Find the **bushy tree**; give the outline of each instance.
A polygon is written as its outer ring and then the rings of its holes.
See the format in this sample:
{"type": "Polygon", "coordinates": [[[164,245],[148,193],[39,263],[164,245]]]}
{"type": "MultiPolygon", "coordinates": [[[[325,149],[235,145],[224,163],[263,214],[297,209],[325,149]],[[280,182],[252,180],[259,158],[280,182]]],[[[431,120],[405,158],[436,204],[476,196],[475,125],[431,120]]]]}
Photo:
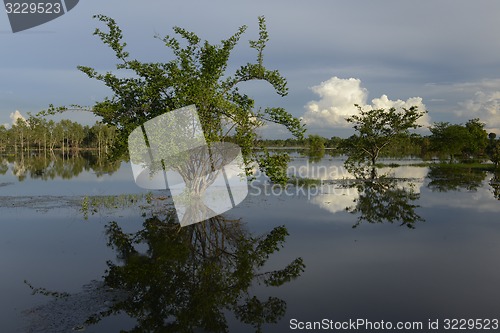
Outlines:
{"type": "Polygon", "coordinates": [[[0,126],[0,151],[1,151],[5,150],[8,144],[9,140],[9,132],[5,126],[1,125],[0,126]]]}
{"type": "MultiPolygon", "coordinates": [[[[264,66],[263,57],[264,50],[269,40],[264,17],[259,17],[259,38],[250,42],[250,47],[257,53],[256,62],[243,65],[232,74],[227,71],[230,55],[245,31],[247,26],[241,26],[234,35],[218,44],[211,44],[207,41],[203,41],[194,33],[179,27],[173,27],[174,32],[181,38],[167,36],[162,38],[157,36],[173,54],[173,59],[166,62],[145,63],[131,58],[126,50],[126,43],[122,41],[122,31],[113,19],[99,14],[94,17],[107,25],[108,31],[97,29],[94,34],[113,50],[118,61],[116,69],[132,75],[115,74],[111,72],[99,73],[91,67],[79,66],[79,69],[93,79],[101,81],[112,90],[113,96],[95,104],[92,111],[96,115],[102,118],[103,123],[115,126],[119,132],[114,151],[115,155],[125,154],[127,147],[127,139],[131,131],[148,120],[169,111],[193,104],[197,107],[207,142],[222,142],[231,140],[241,147],[246,162],[259,159],[253,150],[257,137],[256,130],[268,122],[284,125],[294,136],[301,138],[304,132],[303,125],[281,107],[269,107],[262,109],[256,109],[252,98],[239,90],[240,83],[259,79],[268,82],[279,96],[285,96],[288,92],[286,81],[277,70],[269,70],[264,66]]],[[[273,160],[277,157],[264,154],[267,160],[260,163],[268,168],[269,174],[277,173],[273,160]]]]}
{"type": "Polygon", "coordinates": [[[488,137],[487,133],[484,129],[485,124],[476,118],[468,121],[465,125],[457,124],[451,124],[448,122],[436,122],[430,129],[432,134],[430,138],[432,150],[439,153],[447,155],[451,162],[455,156],[460,156],[466,158],[476,157],[484,155],[488,142],[488,137]]]}
{"type": "Polygon", "coordinates": [[[311,153],[319,153],[324,152],[325,147],[326,139],[318,135],[309,135],[308,137],[308,141],[309,149],[311,153]]]}
{"type": "Polygon", "coordinates": [[[448,156],[451,162],[456,155],[461,155],[462,153],[469,143],[470,138],[468,130],[464,126],[456,124],[451,124],[448,122],[438,122],[429,128],[432,134],[431,134],[430,138],[432,150],[441,154],[448,156]]]}
{"type": "Polygon", "coordinates": [[[360,113],[346,118],[347,122],[352,123],[356,133],[345,141],[344,149],[348,155],[345,165],[351,172],[355,172],[359,176],[365,174],[366,168],[370,168],[370,174],[371,178],[376,178],[376,169],[375,165],[382,152],[392,143],[399,138],[409,135],[409,130],[421,127],[417,122],[427,111],[419,111],[417,106],[413,106],[408,109],[404,108],[400,110],[394,108],[386,109],[377,109],[363,110],[361,106],[355,105],[360,113]]]}
{"type": "Polygon", "coordinates": [[[468,121],[465,126],[469,134],[469,140],[464,152],[470,157],[475,156],[479,156],[484,155],[486,148],[488,144],[488,134],[484,128],[485,124],[480,121],[479,118],[475,118],[468,121]]]}

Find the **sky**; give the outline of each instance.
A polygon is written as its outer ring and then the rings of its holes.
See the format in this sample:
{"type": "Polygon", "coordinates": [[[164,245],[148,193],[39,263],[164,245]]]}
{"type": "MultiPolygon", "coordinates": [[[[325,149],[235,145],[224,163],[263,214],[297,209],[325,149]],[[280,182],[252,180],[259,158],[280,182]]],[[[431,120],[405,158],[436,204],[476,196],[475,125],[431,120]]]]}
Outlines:
{"type": "MultiPolygon", "coordinates": [[[[277,69],[288,80],[289,94],[280,98],[265,82],[254,82],[243,85],[241,89],[255,99],[258,106],[280,106],[304,121],[309,134],[345,137],[353,133],[344,118],[357,112],[354,103],[366,108],[409,107],[415,105],[429,112],[421,121],[423,135],[429,133],[427,127],[436,122],[464,123],[469,119],[478,118],[485,123],[486,130],[500,133],[500,0],[457,1],[402,1],[398,0],[334,1],[257,0],[247,1],[140,0],[81,0],[75,8],[57,19],[23,32],[12,33],[6,12],[0,14],[0,124],[10,124],[19,117],[45,109],[51,104],[58,106],[74,104],[90,106],[112,94],[108,88],[77,70],[78,65],[90,66],[104,72],[116,69],[114,55],[93,33],[96,27],[105,28],[91,16],[103,13],[115,19],[121,28],[131,57],[144,61],[169,61],[173,56],[155,35],[173,35],[172,26],[179,26],[196,33],[203,39],[216,43],[232,35],[242,25],[249,26],[230,60],[230,72],[245,63],[255,61],[256,55],[248,46],[248,40],[258,38],[258,16],[265,15],[270,39],[264,54],[264,62],[269,69],[277,69]]],[[[268,126],[261,131],[262,138],[280,138],[291,137],[283,127],[268,126]]],[[[65,118],[88,123],[96,121],[87,111],[64,113],[65,118]]]]}

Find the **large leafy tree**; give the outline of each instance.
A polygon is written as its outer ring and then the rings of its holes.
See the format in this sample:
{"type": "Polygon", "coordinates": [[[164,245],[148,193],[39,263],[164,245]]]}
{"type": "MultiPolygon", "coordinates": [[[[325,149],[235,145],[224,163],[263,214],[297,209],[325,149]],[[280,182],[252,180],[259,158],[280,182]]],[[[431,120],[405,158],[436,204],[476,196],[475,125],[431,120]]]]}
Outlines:
{"type": "Polygon", "coordinates": [[[348,169],[360,177],[366,175],[366,169],[370,169],[369,174],[371,178],[376,178],[376,169],[375,165],[378,159],[381,155],[392,143],[401,138],[409,135],[409,130],[421,127],[416,121],[424,115],[427,111],[419,111],[416,106],[399,110],[395,108],[385,109],[376,109],[364,110],[361,106],[357,105],[359,113],[345,119],[347,122],[352,123],[356,134],[347,139],[344,147],[348,156],[345,164],[348,169]]]}
{"type": "Polygon", "coordinates": [[[430,137],[432,149],[437,152],[448,156],[451,162],[455,156],[470,157],[483,155],[488,145],[488,137],[487,133],[484,129],[484,123],[481,123],[479,119],[475,118],[468,121],[465,125],[457,124],[451,124],[447,122],[436,122],[430,129],[432,134],[430,137]]]}
{"type": "Polygon", "coordinates": [[[234,35],[218,44],[211,44],[207,41],[203,41],[194,33],[179,27],[174,27],[175,37],[168,36],[162,37],[157,36],[173,54],[173,59],[166,62],[147,63],[131,58],[122,39],[122,31],[113,19],[103,15],[98,15],[94,17],[107,25],[107,32],[97,28],[94,34],[113,50],[119,62],[116,66],[117,72],[99,73],[91,67],[79,66],[79,69],[91,78],[101,81],[112,90],[113,96],[95,104],[92,109],[93,113],[101,117],[103,123],[115,126],[119,131],[115,144],[114,155],[120,155],[126,152],[128,135],[136,128],[148,120],[169,111],[193,104],[197,107],[207,142],[222,142],[231,140],[239,145],[247,162],[255,160],[279,181],[285,181],[282,163],[274,163],[274,157],[279,162],[283,157],[264,154],[265,160],[260,160],[253,150],[256,142],[258,128],[269,122],[283,125],[295,136],[301,138],[305,130],[299,120],[280,107],[256,108],[253,99],[239,89],[242,82],[257,80],[261,80],[269,83],[278,95],[285,96],[288,92],[286,81],[277,70],[269,70],[264,65],[263,58],[264,50],[269,39],[264,17],[259,17],[259,38],[250,42],[250,48],[256,52],[256,62],[242,65],[234,73],[228,73],[228,64],[231,53],[245,31],[247,26],[241,26],[234,35]]]}
{"type": "Polygon", "coordinates": [[[453,124],[446,122],[437,122],[430,128],[431,134],[430,138],[432,149],[433,150],[449,157],[450,161],[452,161],[454,156],[462,154],[462,152],[468,144],[469,139],[469,133],[465,127],[461,125],[453,124]]]}
{"type": "Polygon", "coordinates": [[[479,118],[475,118],[468,121],[465,125],[465,127],[468,131],[470,139],[465,149],[465,152],[469,157],[483,155],[488,145],[488,134],[484,128],[485,124],[481,122],[479,118]]]}

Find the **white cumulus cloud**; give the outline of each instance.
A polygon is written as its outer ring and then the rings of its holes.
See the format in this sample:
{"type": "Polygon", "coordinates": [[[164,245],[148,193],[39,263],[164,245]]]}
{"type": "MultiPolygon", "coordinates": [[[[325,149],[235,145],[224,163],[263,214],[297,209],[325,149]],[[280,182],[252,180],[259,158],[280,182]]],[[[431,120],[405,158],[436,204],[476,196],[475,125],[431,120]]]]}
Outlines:
{"type": "MultiPolygon", "coordinates": [[[[380,98],[376,98],[372,100],[372,104],[365,106],[365,108],[384,109],[394,108],[398,109],[402,109],[404,108],[408,109],[413,106],[417,107],[419,111],[423,111],[427,109],[421,97],[413,97],[409,98],[405,101],[399,99],[395,101],[389,99],[387,95],[383,94],[380,98]]],[[[421,125],[422,127],[426,127],[430,126],[430,118],[427,112],[425,115],[418,119],[417,124],[421,125]]]]}
{"type": "Polygon", "coordinates": [[[16,111],[10,114],[10,118],[12,122],[12,126],[13,125],[17,122],[18,119],[23,119],[21,120],[26,121],[25,117],[19,112],[21,111],[16,110],[16,111]]]}
{"type": "Polygon", "coordinates": [[[466,116],[470,119],[473,118],[477,118],[486,123],[486,127],[492,129],[496,129],[500,128],[500,90],[479,90],[470,98],[458,104],[463,107],[463,110],[457,112],[457,115],[462,116],[466,116]]]}
{"type": "Polygon", "coordinates": [[[365,105],[367,100],[368,92],[366,89],[361,87],[361,80],[353,78],[343,79],[337,77],[333,77],[310,89],[321,98],[318,100],[311,101],[305,106],[306,110],[303,118],[306,125],[316,125],[322,127],[326,127],[347,126],[346,117],[356,114],[358,111],[354,104],[365,105]]]}
{"type": "MultiPolygon", "coordinates": [[[[372,99],[371,104],[367,104],[368,90],[362,87],[360,79],[351,78],[347,79],[333,77],[328,80],[323,82],[318,85],[311,88],[313,92],[319,95],[320,99],[311,101],[305,105],[306,110],[303,119],[306,124],[321,127],[350,127],[345,118],[358,113],[358,109],[354,105],[359,104],[363,109],[384,108],[389,108],[393,107],[397,109],[406,108],[413,106],[417,106],[419,110],[426,110],[426,107],[421,97],[412,97],[404,101],[399,99],[395,101],[391,100],[385,94],[378,98],[372,99]]],[[[430,119],[428,113],[417,122],[424,127],[430,126],[430,119]]]]}
{"type": "Polygon", "coordinates": [[[447,109],[442,110],[443,114],[448,112],[447,119],[450,114],[458,118],[453,120],[447,120],[453,123],[465,123],[468,119],[478,118],[486,124],[485,130],[500,133],[500,78],[493,79],[484,79],[476,81],[448,84],[428,84],[435,96],[444,96],[450,100],[455,101],[456,105],[453,105],[447,109]]]}

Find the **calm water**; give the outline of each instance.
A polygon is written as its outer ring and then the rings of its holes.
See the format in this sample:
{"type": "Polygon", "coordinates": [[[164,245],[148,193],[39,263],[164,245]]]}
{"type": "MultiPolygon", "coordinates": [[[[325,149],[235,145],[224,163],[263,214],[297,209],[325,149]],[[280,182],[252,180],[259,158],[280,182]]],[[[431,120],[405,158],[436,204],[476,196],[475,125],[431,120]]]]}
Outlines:
{"type": "MultiPolygon", "coordinates": [[[[159,331],[158,325],[171,323],[169,330],[222,331],[226,324],[229,332],[254,332],[259,322],[263,332],[290,332],[290,320],[309,322],[330,319],[338,322],[361,319],[390,322],[407,321],[427,323],[439,319],[442,333],[445,319],[500,319],[500,219],[500,180],[491,173],[405,166],[384,170],[397,179],[385,182],[358,183],[337,180],[350,177],[342,168],[342,159],[323,158],[319,163],[310,163],[303,157],[292,161],[292,172],[307,176],[331,180],[319,189],[279,191],[261,183],[250,188],[250,194],[243,203],[216,221],[178,229],[169,214],[157,214],[135,207],[100,209],[86,219],[80,210],[82,196],[146,193],[134,184],[129,164],[98,168],[82,161],[72,163],[73,176],[52,164],[50,172],[4,160],[0,164],[0,283],[0,324],[2,332],[69,332],[90,316],[100,313],[98,324],[85,326],[85,332],[118,332],[140,326],[139,332],[159,331]],[[279,251],[266,256],[262,234],[275,241],[283,230],[283,225],[289,234],[279,251]],[[298,278],[283,268],[301,257],[306,267],[298,278]],[[57,298],[33,293],[26,281],[34,287],[73,295],[57,298]],[[265,279],[270,275],[253,275],[282,269],[275,277],[281,286],[266,286],[265,279]],[[117,288],[112,291],[94,286],[104,279],[117,288]],[[118,287],[126,289],[128,293],[120,293],[118,287]]],[[[166,205],[169,199],[157,201],[157,205],[166,205]]]]}

